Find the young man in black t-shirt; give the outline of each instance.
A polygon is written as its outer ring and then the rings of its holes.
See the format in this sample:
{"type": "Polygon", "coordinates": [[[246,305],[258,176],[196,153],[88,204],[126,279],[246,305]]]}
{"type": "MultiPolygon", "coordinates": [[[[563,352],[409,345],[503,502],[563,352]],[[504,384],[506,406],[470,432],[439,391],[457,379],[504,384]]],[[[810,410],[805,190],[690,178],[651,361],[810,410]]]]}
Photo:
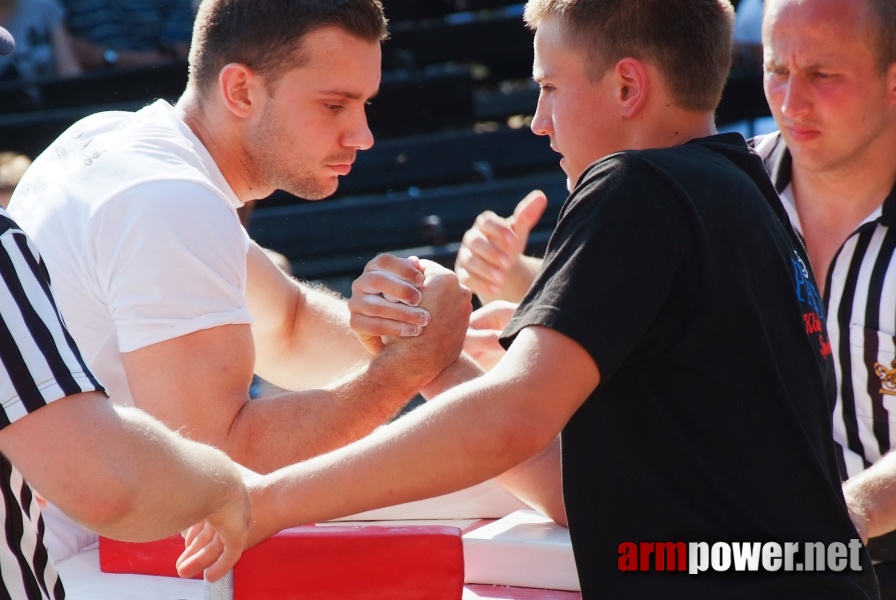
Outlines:
{"type": "MultiPolygon", "coordinates": [[[[732,13],[728,0],[530,0],[524,17],[535,32],[534,76],[541,89],[532,131],[550,137],[572,190],[549,245],[542,270],[505,332],[506,355],[481,376],[463,358],[439,377],[461,384],[358,443],[269,475],[256,502],[255,540],[283,527],[443,493],[492,477],[534,456],[550,481],[555,437],[561,433],[564,507],[539,496],[538,480],[524,463],[536,499],[550,514],[567,517],[584,598],[874,598],[877,592],[870,564],[845,508],[831,440],[831,362],[818,292],[806,258],[759,159],[737,134],[714,136],[713,111],[721,95],[730,62],[732,13]],[[761,551],[756,560],[735,561],[747,548],[761,551]]],[[[427,343],[426,332],[420,338],[388,341],[412,346],[427,343]]]]}

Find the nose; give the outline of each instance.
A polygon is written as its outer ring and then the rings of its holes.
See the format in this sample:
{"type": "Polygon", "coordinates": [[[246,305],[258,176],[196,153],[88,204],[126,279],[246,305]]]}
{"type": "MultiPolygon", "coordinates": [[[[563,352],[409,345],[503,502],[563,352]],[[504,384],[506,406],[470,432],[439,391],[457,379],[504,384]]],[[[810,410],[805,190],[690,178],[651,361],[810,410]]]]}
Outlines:
{"type": "Polygon", "coordinates": [[[532,131],[537,135],[550,135],[553,133],[552,118],[551,116],[552,112],[549,99],[543,92],[539,94],[536,110],[530,125],[532,131]]]}
{"type": "Polygon", "coordinates": [[[786,116],[792,118],[806,114],[811,109],[811,104],[807,96],[806,85],[801,76],[796,74],[791,74],[786,81],[782,83],[780,93],[783,94],[780,111],[786,116]]]}
{"type": "Polygon", "coordinates": [[[369,126],[365,111],[363,111],[357,121],[344,136],[343,141],[344,146],[358,150],[366,150],[372,147],[374,142],[374,138],[369,126]]]}

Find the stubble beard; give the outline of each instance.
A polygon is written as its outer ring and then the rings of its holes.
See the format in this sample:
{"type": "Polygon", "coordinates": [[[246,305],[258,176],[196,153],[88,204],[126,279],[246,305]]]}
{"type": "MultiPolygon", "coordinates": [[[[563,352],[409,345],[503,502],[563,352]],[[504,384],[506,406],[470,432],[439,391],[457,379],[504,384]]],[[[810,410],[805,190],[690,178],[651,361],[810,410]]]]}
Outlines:
{"type": "Polygon", "coordinates": [[[250,133],[251,155],[256,171],[260,176],[266,188],[282,190],[304,200],[319,200],[333,195],[338,187],[338,179],[326,180],[315,176],[315,171],[322,166],[305,163],[297,166],[286,159],[296,155],[290,149],[300,147],[301,141],[287,139],[270,114],[265,114],[258,127],[250,133]]]}

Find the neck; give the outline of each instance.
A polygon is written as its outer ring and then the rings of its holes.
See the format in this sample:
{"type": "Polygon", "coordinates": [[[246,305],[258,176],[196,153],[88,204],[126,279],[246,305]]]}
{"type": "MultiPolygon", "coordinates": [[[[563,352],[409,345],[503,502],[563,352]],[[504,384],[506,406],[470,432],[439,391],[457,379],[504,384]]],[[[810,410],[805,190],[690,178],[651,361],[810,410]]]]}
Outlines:
{"type": "Polygon", "coordinates": [[[844,224],[857,225],[881,205],[896,184],[896,164],[891,155],[889,169],[877,164],[870,168],[864,167],[823,171],[812,171],[799,167],[794,161],[792,182],[795,203],[801,216],[805,213],[812,213],[817,218],[830,223],[840,222],[844,224]]]}
{"type": "Polygon", "coordinates": [[[800,167],[794,162],[792,183],[793,197],[810,261],[817,276],[821,292],[824,293],[824,286],[832,261],[843,244],[868,217],[883,203],[896,181],[896,161],[891,160],[890,170],[876,170],[857,169],[851,172],[844,169],[813,171],[800,167]]]}
{"type": "Polygon", "coordinates": [[[671,108],[641,122],[645,126],[636,128],[634,141],[638,144],[631,147],[650,148],[657,148],[670,147],[686,143],[691,140],[716,134],[713,114],[709,112],[697,112],[671,108]]]}
{"type": "Polygon", "coordinates": [[[824,214],[830,221],[843,220],[860,222],[882,204],[893,188],[896,180],[896,115],[892,124],[844,158],[835,163],[815,167],[809,163],[802,167],[799,155],[793,152],[793,188],[798,210],[806,210],[810,208],[817,214],[824,214]]]}
{"type": "Polygon", "coordinates": [[[243,123],[218,103],[201,98],[193,89],[189,87],[175,106],[182,112],[184,121],[205,147],[237,197],[244,203],[266,197],[275,191],[254,181],[253,175],[256,171],[246,149],[244,137],[243,123]]]}

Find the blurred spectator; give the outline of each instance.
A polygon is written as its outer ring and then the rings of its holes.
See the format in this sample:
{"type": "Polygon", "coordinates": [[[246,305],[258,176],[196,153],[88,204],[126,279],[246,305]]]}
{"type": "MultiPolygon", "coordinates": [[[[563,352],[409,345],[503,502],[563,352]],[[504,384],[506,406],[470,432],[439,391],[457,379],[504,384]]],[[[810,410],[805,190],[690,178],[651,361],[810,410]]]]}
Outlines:
{"type": "Polygon", "coordinates": [[[0,81],[17,80],[21,79],[28,80],[45,77],[80,75],[81,69],[73,53],[72,43],[64,23],[65,13],[56,0],[0,0],[0,24],[10,32],[17,42],[16,53],[10,56],[0,57],[0,81]]]}
{"type": "Polygon", "coordinates": [[[6,208],[13,192],[25,171],[31,165],[31,160],[28,156],[15,152],[8,151],[4,152],[0,152],[0,207],[6,208]]]}
{"type": "Polygon", "coordinates": [[[737,4],[734,34],[734,50],[733,67],[738,68],[759,68],[762,64],[761,27],[762,22],[763,0],[742,0],[737,4]]]}
{"type": "Polygon", "coordinates": [[[186,60],[192,33],[194,13],[192,0],[63,0],[67,15],[68,28],[72,35],[75,54],[85,69],[108,68],[125,68],[155,65],[177,60],[186,60]]]}

